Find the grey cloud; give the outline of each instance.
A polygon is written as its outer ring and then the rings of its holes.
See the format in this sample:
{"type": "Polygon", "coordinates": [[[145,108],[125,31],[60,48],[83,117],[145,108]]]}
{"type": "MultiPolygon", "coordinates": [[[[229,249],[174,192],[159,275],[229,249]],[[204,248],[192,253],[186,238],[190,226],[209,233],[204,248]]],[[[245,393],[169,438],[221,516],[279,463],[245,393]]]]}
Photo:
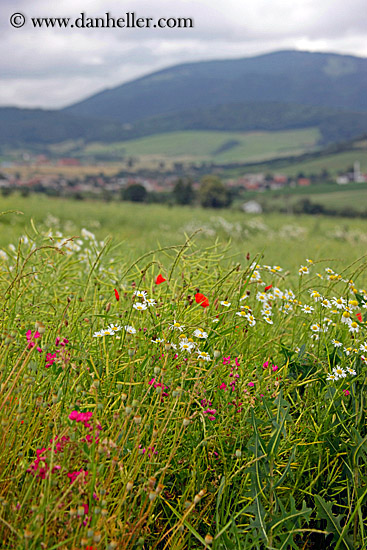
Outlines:
{"type": "Polygon", "coordinates": [[[2,0],[0,8],[0,29],[3,54],[0,61],[0,73],[4,83],[0,92],[0,103],[52,107],[61,106],[103,89],[176,63],[218,58],[239,57],[288,48],[331,51],[367,56],[366,36],[367,14],[364,0],[322,0],[259,0],[249,3],[238,0],[175,0],[174,4],[168,0],[158,0],[153,4],[146,0],[129,0],[123,4],[118,0],[94,0],[87,3],[76,0],[65,0],[61,3],[50,3],[45,0],[2,0]],[[107,10],[116,17],[128,11],[136,11],[139,15],[158,17],[177,16],[194,17],[195,29],[167,30],[142,29],[138,30],[106,29],[55,30],[36,29],[26,26],[22,29],[12,29],[8,22],[9,16],[16,11],[23,12],[29,16],[77,16],[82,10],[93,16],[103,15],[107,10]]]}

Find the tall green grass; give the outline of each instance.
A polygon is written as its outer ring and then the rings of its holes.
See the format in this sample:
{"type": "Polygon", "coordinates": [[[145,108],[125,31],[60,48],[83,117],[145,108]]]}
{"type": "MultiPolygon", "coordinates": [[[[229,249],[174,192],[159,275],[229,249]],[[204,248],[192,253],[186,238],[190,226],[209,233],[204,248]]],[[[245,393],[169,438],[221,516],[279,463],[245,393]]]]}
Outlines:
{"type": "Polygon", "coordinates": [[[88,230],[79,236],[47,234],[36,226],[1,258],[0,393],[0,538],[5,549],[43,548],[152,549],[305,549],[310,548],[361,549],[366,547],[366,365],[364,357],[367,291],[363,289],[366,263],[364,258],[335,272],[327,262],[304,263],[303,272],[284,263],[266,265],[260,255],[233,256],[230,247],[218,243],[205,248],[194,236],[126,260],[125,244],[98,241],[88,230]],[[344,373],[330,380],[334,368],[344,373]],[[158,273],[166,280],[157,285],[158,273]]]}

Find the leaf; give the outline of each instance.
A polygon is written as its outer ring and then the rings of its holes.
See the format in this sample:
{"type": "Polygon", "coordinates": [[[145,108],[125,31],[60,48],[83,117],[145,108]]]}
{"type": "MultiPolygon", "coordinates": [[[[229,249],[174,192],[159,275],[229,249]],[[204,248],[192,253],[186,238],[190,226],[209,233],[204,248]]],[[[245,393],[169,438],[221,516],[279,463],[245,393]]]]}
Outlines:
{"type": "Polygon", "coordinates": [[[327,524],[327,531],[331,534],[333,534],[334,541],[339,543],[340,546],[346,550],[354,550],[353,545],[347,536],[347,534],[343,535],[343,529],[340,524],[340,522],[343,517],[342,514],[336,517],[332,512],[332,502],[326,502],[323,498],[318,495],[314,496],[318,511],[318,518],[326,520],[327,524]]]}
{"type": "Polygon", "coordinates": [[[220,524],[219,513],[219,508],[221,500],[225,487],[225,483],[226,479],[225,476],[222,476],[219,489],[218,492],[216,502],[216,521],[218,526],[220,524]]]}
{"type": "Polygon", "coordinates": [[[293,449],[292,450],[290,457],[286,466],[281,476],[278,480],[274,485],[274,489],[282,484],[282,483],[286,477],[290,469],[291,465],[294,460],[297,446],[295,445],[293,449]]]}
{"type": "Polygon", "coordinates": [[[300,349],[298,353],[298,360],[301,360],[305,354],[306,346],[307,345],[303,344],[300,349]]]}

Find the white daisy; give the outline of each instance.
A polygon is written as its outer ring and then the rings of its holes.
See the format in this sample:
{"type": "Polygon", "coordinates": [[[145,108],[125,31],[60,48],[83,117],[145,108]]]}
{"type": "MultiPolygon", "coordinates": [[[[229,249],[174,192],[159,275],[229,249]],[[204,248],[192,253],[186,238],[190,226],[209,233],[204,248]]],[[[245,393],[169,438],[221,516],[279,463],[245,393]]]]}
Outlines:
{"type": "Polygon", "coordinates": [[[146,303],[142,303],[138,302],[134,304],[133,303],[133,308],[139,311],[143,311],[147,309],[147,307],[148,307],[146,303]]]}
{"type": "Polygon", "coordinates": [[[208,335],[206,332],[201,329],[196,329],[193,334],[194,336],[198,338],[205,339],[209,336],[208,335]]]}

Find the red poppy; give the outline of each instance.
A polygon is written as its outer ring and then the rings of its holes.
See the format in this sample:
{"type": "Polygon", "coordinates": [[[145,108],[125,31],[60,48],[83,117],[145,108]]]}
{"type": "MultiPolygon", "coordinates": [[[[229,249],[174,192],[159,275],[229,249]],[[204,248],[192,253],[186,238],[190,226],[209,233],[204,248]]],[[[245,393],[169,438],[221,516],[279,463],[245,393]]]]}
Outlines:
{"type": "Polygon", "coordinates": [[[160,274],[156,277],[155,284],[159,285],[167,280],[160,274]]]}
{"type": "Polygon", "coordinates": [[[118,302],[119,300],[120,296],[119,298],[119,294],[117,290],[118,289],[114,289],[115,297],[118,302]]]}
{"type": "Polygon", "coordinates": [[[267,286],[266,286],[264,290],[265,290],[265,292],[272,288],[272,284],[271,284],[267,286]]]}
{"type": "Polygon", "coordinates": [[[207,297],[201,293],[197,293],[196,295],[195,293],[195,299],[196,303],[200,304],[204,308],[209,306],[209,301],[207,297]]]}
{"type": "Polygon", "coordinates": [[[362,314],[361,313],[357,313],[356,316],[361,323],[363,321],[362,316],[362,314]]]}

